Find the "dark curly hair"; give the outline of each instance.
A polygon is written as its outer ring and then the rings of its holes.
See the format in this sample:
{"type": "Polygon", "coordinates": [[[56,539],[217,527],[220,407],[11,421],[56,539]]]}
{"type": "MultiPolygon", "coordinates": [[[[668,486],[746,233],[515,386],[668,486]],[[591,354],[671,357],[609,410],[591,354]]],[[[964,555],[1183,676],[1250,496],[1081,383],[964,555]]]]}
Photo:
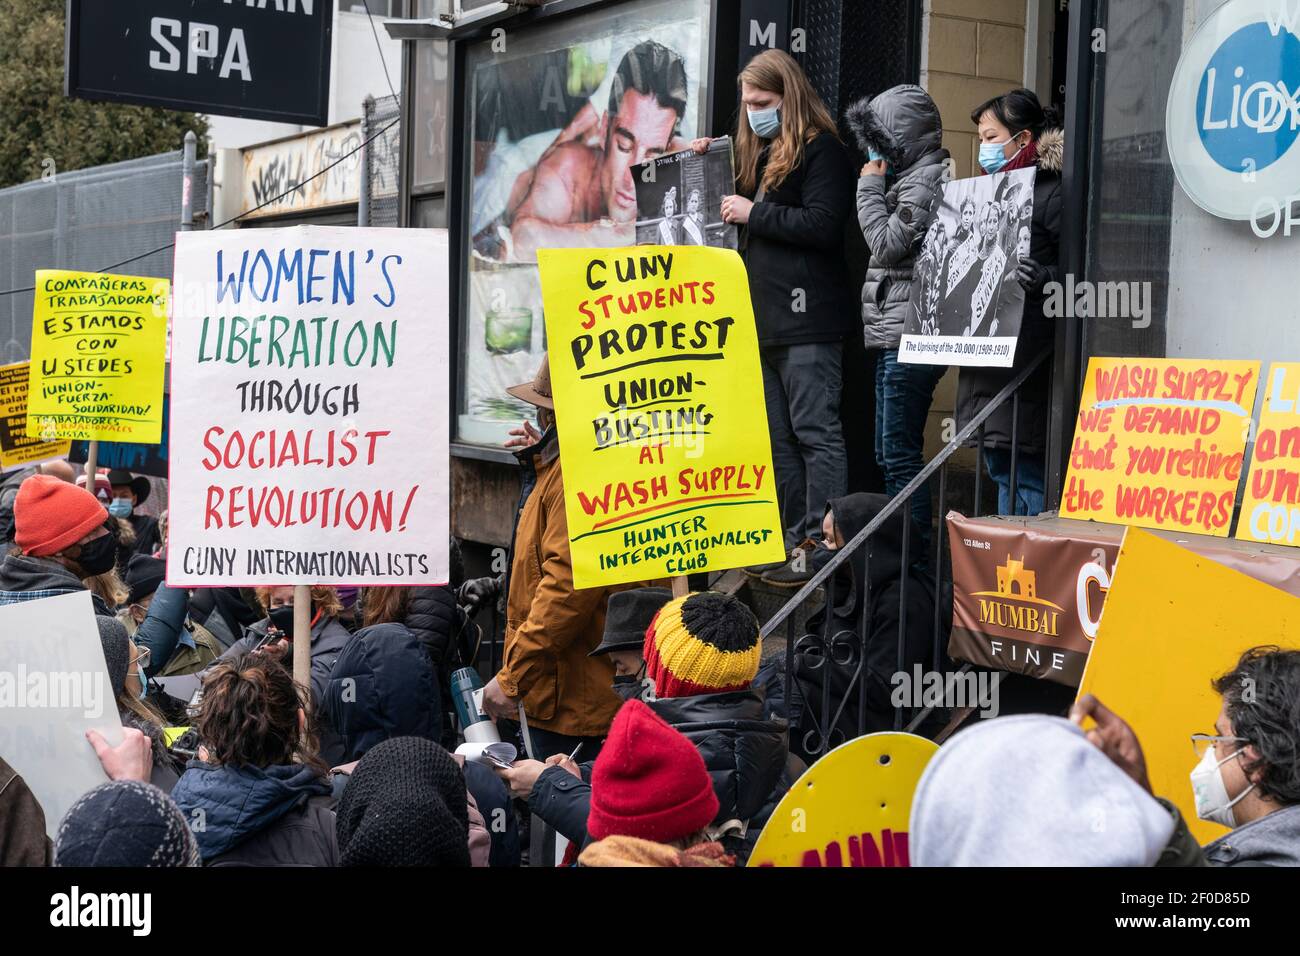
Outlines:
{"type": "Polygon", "coordinates": [[[1300,651],[1285,651],[1276,646],[1258,646],[1244,652],[1233,670],[1212,681],[1212,686],[1221,696],[1235,735],[1245,739],[1259,756],[1251,762],[1245,753],[1241,757],[1243,769],[1248,775],[1260,774],[1257,787],[1260,794],[1284,804],[1300,804],[1300,651]]]}
{"type": "Polygon", "coordinates": [[[329,769],[318,756],[314,734],[299,727],[298,712],[303,702],[292,676],[282,664],[267,655],[248,653],[212,664],[205,677],[197,724],[199,736],[211,762],[222,765],[263,768],[300,762],[325,773],[329,769]]]}

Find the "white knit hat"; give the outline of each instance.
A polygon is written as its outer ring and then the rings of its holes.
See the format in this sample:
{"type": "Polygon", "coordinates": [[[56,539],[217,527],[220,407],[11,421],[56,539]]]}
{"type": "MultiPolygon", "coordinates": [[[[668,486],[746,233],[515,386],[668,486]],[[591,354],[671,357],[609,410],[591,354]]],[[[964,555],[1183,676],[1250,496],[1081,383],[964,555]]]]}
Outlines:
{"type": "Polygon", "coordinates": [[[1084,737],[1082,730],[1065,719],[1043,715],[1020,715],[982,721],[942,746],[925,769],[914,794],[909,828],[911,859],[914,866],[1088,866],[1147,867],[1156,863],[1176,826],[1171,814],[1084,737]]]}

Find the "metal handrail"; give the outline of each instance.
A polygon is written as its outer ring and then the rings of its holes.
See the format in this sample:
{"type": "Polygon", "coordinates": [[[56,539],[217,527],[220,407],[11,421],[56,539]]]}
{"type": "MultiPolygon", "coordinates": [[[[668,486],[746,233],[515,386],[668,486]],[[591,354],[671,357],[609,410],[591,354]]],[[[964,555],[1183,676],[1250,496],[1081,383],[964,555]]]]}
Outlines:
{"type": "MultiPolygon", "coordinates": [[[[836,549],[832,557],[804,585],[801,589],[763,624],[760,633],[761,638],[767,638],[845,562],[898,508],[909,504],[913,495],[984,423],[1050,356],[1053,348],[1049,345],[995,395],[913,479],[860,531],[842,547],[836,549]]],[[[977,466],[976,475],[981,473],[977,466]]]]}

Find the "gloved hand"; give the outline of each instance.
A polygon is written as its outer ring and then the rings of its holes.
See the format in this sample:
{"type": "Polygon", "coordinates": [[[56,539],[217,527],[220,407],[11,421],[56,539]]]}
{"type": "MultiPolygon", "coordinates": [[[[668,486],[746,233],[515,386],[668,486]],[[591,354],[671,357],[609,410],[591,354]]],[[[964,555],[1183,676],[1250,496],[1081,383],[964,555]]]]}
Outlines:
{"type": "Polygon", "coordinates": [[[1051,276],[1051,269],[1026,256],[1020,259],[1017,269],[1017,279],[1027,293],[1032,294],[1039,294],[1051,276]]]}
{"type": "Polygon", "coordinates": [[[500,594],[503,582],[503,575],[479,577],[467,580],[460,587],[457,594],[457,602],[464,608],[467,615],[471,617],[484,607],[497,600],[500,594]]]}

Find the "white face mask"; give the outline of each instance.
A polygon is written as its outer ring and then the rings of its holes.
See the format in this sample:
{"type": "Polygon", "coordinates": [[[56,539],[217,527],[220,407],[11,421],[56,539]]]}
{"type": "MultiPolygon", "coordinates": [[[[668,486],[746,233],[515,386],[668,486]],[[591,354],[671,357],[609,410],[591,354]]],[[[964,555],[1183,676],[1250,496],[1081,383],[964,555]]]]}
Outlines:
{"type": "Polygon", "coordinates": [[[1196,811],[1199,818],[1233,828],[1237,825],[1232,808],[1256,787],[1253,783],[1235,798],[1230,798],[1220,769],[1223,764],[1243,753],[1240,749],[1222,760],[1216,760],[1216,749],[1210,746],[1190,775],[1196,811]]]}

